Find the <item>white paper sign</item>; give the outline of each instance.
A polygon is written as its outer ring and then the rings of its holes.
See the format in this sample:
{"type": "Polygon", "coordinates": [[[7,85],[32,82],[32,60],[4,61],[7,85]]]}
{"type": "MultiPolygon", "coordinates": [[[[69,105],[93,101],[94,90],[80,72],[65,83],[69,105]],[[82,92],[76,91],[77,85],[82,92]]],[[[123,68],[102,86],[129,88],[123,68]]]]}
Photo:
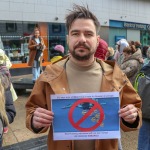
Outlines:
{"type": "Polygon", "coordinates": [[[117,92],[100,92],[98,93],[87,93],[65,94],[61,94],[51,95],[51,101],[52,111],[54,112],[53,131],[53,136],[54,140],[64,140],[97,139],[111,139],[120,138],[120,120],[118,112],[120,108],[120,104],[119,93],[117,92]]]}

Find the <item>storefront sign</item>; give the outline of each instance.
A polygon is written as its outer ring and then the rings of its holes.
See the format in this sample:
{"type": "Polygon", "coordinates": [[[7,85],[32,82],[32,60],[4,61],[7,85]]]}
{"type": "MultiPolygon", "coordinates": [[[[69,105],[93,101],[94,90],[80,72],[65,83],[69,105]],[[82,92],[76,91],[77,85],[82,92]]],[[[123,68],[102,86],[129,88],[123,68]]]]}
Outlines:
{"type": "Polygon", "coordinates": [[[123,25],[124,28],[130,28],[135,29],[146,30],[150,30],[150,25],[148,24],[143,24],[130,22],[124,22],[123,25]]]}
{"type": "Polygon", "coordinates": [[[150,30],[150,24],[137,23],[133,22],[119,21],[114,20],[110,20],[109,24],[110,26],[110,27],[125,28],[135,29],[142,30],[150,30]]]}

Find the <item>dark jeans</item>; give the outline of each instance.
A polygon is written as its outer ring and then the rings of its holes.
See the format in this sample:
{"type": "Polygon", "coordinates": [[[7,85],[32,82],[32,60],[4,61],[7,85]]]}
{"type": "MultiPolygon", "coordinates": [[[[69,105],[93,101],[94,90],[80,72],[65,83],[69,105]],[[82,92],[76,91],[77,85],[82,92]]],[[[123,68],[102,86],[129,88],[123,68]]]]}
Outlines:
{"type": "Polygon", "coordinates": [[[0,137],[0,150],[2,150],[2,139],[0,137]]]}
{"type": "Polygon", "coordinates": [[[138,150],[150,150],[150,120],[142,119],[142,126],[139,131],[138,144],[138,150]]]}

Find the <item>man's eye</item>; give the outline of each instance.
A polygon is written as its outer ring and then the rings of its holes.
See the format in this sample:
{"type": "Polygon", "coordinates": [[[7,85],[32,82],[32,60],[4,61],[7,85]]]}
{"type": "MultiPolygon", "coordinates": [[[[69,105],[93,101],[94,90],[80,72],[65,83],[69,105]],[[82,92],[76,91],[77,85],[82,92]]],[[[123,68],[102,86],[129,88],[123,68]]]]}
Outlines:
{"type": "Polygon", "coordinates": [[[76,33],[72,33],[72,35],[73,35],[75,36],[80,34],[76,33]]]}
{"type": "Polygon", "coordinates": [[[94,36],[90,33],[87,33],[86,36],[89,37],[94,36]]]}

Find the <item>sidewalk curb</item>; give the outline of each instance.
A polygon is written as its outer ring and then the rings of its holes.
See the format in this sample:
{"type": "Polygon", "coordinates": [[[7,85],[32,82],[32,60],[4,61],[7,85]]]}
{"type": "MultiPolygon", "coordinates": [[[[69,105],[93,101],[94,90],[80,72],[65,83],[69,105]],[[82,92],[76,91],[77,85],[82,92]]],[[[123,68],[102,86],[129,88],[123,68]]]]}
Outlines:
{"type": "Polygon", "coordinates": [[[38,138],[28,140],[23,142],[19,142],[19,143],[8,146],[3,147],[3,150],[48,150],[47,147],[47,136],[43,136],[38,138]]]}

